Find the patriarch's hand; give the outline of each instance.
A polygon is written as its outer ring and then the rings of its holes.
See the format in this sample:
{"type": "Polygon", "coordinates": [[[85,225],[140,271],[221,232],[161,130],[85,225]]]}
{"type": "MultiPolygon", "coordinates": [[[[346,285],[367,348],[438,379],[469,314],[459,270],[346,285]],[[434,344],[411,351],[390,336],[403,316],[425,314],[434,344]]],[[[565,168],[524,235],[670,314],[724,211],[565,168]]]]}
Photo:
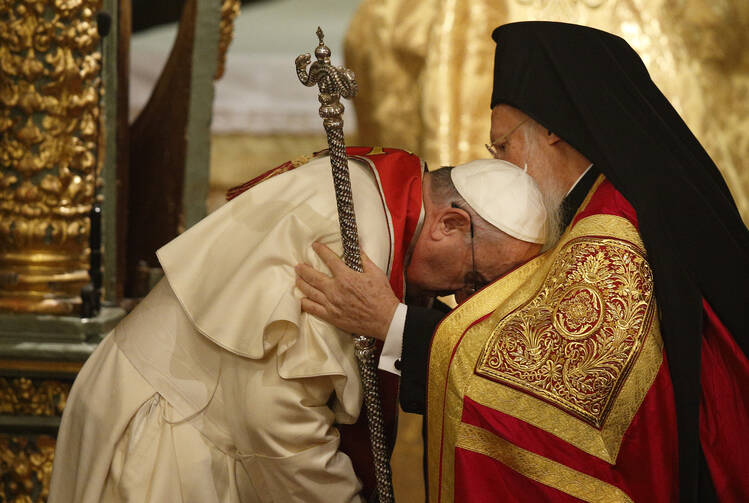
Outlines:
{"type": "Polygon", "coordinates": [[[381,269],[367,257],[365,253],[361,252],[364,272],[360,273],[351,269],[331,250],[323,244],[313,243],[313,249],[328,267],[333,277],[318,271],[306,264],[300,264],[295,267],[297,275],[296,285],[306,297],[301,300],[302,310],[352,334],[368,336],[384,340],[396,308],[399,302],[392,290],[387,277],[381,269]]]}

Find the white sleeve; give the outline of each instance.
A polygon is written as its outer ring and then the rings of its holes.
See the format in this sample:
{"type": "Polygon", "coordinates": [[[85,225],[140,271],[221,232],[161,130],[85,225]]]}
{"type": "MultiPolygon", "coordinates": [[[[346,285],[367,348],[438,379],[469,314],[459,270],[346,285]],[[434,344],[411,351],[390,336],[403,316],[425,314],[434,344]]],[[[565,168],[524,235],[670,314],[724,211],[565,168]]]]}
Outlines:
{"type": "Polygon", "coordinates": [[[389,327],[378,364],[378,369],[401,376],[401,373],[399,368],[402,351],[402,345],[407,309],[405,304],[399,303],[395,311],[389,327]]]}

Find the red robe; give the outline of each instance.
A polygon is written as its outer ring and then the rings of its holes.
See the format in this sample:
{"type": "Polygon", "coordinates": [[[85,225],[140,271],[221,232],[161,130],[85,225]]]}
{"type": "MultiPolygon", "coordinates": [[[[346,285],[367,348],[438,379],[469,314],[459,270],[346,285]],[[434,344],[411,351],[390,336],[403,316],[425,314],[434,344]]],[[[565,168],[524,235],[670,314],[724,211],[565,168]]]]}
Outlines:
{"type": "MultiPolygon", "coordinates": [[[[601,177],[557,247],[495,282],[454,311],[438,328],[431,350],[428,398],[429,501],[624,501],[655,502],[678,501],[678,446],[674,397],[668,364],[660,335],[652,277],[633,208],[613,186],[601,177]]],[[[702,387],[700,417],[700,439],[720,501],[749,501],[749,364],[706,301],[702,348],[702,387]]]]}

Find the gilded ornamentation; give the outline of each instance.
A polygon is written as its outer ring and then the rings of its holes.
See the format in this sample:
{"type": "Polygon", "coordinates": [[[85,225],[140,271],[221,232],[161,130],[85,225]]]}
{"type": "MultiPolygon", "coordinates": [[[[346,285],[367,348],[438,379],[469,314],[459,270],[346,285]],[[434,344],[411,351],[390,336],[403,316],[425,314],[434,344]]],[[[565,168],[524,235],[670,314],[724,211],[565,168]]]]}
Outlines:
{"type": "Polygon", "coordinates": [[[93,198],[99,116],[98,93],[100,66],[99,42],[95,19],[101,0],[5,0],[0,3],[0,309],[68,313],[72,311],[81,287],[88,279],[87,264],[89,223],[87,218],[93,198]]]}
{"type": "MultiPolygon", "coordinates": [[[[557,246],[513,271],[480,291],[468,301],[456,307],[442,322],[435,332],[430,353],[427,412],[429,479],[429,494],[434,500],[453,501],[456,446],[468,448],[461,440],[461,428],[466,399],[540,429],[606,463],[615,464],[624,436],[663,365],[663,345],[657,315],[645,324],[648,333],[638,336],[642,342],[626,372],[619,375],[620,388],[615,392],[613,402],[602,427],[598,428],[548,399],[546,394],[532,392],[511,382],[492,379],[476,372],[477,364],[486,356],[487,346],[504,322],[535,301],[543,290],[550,290],[563,297],[576,282],[582,287],[598,275],[599,268],[584,268],[570,252],[577,243],[618,245],[619,250],[607,250],[604,259],[614,252],[623,257],[628,256],[642,267],[641,272],[633,270],[629,276],[647,278],[650,272],[642,256],[643,245],[637,229],[626,218],[602,214],[585,217],[565,232],[557,246]],[[549,271],[559,271],[564,262],[569,271],[561,276],[549,271]],[[573,272],[582,273],[573,277],[573,272]]],[[[611,297],[629,298],[633,307],[647,295],[653,303],[652,291],[622,288],[626,282],[617,280],[620,272],[605,273],[607,285],[596,285],[604,301],[611,297]]],[[[564,360],[549,358],[539,368],[538,374],[550,374],[553,383],[560,383],[558,375],[564,371],[564,360]]],[[[583,347],[591,339],[599,338],[603,329],[612,325],[605,317],[600,329],[587,340],[573,341],[558,334],[557,339],[572,347],[583,347]]],[[[550,482],[547,476],[556,472],[540,458],[532,461],[535,473],[550,482]]],[[[605,178],[600,176],[582,205],[583,209],[605,178]]],[[[547,306],[546,323],[554,316],[547,306]]],[[[624,322],[632,316],[622,316],[619,321],[624,322]]],[[[521,473],[519,464],[511,468],[521,473]]],[[[523,474],[534,479],[530,471],[523,474]]],[[[610,306],[605,302],[606,314],[610,306]]],[[[613,497],[602,501],[616,501],[613,497]]]]}
{"type": "Polygon", "coordinates": [[[49,491],[55,447],[55,439],[49,436],[21,437],[0,434],[0,503],[40,503],[46,501],[49,495],[49,491]]]}
{"type": "Polygon", "coordinates": [[[552,318],[554,328],[570,340],[581,340],[588,337],[591,333],[598,329],[603,318],[603,309],[601,296],[595,287],[589,286],[574,286],[562,295],[559,305],[555,308],[552,318]]]}
{"type": "Polygon", "coordinates": [[[487,343],[475,370],[478,375],[512,386],[549,402],[595,427],[600,428],[649,331],[654,309],[652,273],[643,252],[632,244],[622,240],[584,237],[569,242],[560,253],[552,265],[541,289],[531,300],[501,319],[487,343]]]}
{"type": "Polygon", "coordinates": [[[0,378],[0,414],[11,415],[56,416],[61,416],[72,384],[51,380],[33,380],[25,377],[11,379],[5,378],[0,378]]]}
{"type": "Polygon", "coordinates": [[[218,64],[214,79],[217,80],[223,76],[225,69],[226,56],[228,49],[233,37],[233,26],[235,18],[238,16],[241,7],[240,0],[223,0],[221,11],[221,16],[219,28],[219,45],[218,64]]]}

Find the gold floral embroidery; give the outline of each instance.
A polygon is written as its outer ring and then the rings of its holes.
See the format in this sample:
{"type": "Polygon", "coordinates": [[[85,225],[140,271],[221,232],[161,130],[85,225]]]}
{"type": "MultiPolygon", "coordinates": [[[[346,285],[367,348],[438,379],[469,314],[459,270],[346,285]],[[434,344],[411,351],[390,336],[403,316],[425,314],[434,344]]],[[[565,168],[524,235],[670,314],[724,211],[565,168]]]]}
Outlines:
{"type": "MultiPolygon", "coordinates": [[[[636,228],[627,219],[615,215],[597,214],[582,219],[566,231],[554,249],[530,261],[484,289],[449,314],[435,331],[430,353],[427,408],[429,485],[430,501],[448,503],[454,501],[455,449],[459,441],[464,399],[468,397],[485,407],[521,420],[553,435],[586,453],[610,464],[615,464],[625,434],[663,365],[663,346],[657,316],[652,316],[647,333],[626,378],[620,376],[621,388],[614,396],[606,419],[600,430],[539,396],[512,385],[486,378],[475,373],[476,366],[489,340],[502,320],[526,306],[537,296],[547,280],[550,268],[572,241],[582,238],[597,241],[607,238],[632,244],[641,250],[644,246],[636,228]]],[[[560,362],[547,361],[546,370],[561,372],[560,362]]],[[[601,175],[581,207],[585,208],[592,195],[603,180],[601,175]]],[[[651,311],[657,312],[655,304],[651,311]]]]}
{"type": "Polygon", "coordinates": [[[622,384],[626,378],[649,330],[654,310],[652,272],[641,249],[626,241],[609,238],[583,237],[568,242],[555,259],[540,290],[531,300],[501,319],[485,345],[476,367],[478,375],[513,387],[550,403],[600,430],[622,384]]]}

